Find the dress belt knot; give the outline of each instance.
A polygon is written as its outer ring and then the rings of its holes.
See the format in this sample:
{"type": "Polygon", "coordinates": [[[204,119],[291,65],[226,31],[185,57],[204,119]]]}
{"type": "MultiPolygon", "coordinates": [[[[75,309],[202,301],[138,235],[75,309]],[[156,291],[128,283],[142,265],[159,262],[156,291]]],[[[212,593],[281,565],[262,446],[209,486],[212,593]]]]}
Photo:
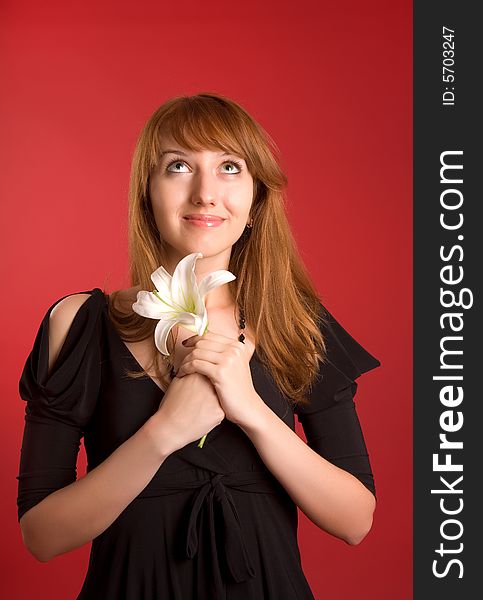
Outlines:
{"type": "Polygon", "coordinates": [[[210,556],[212,568],[213,583],[216,591],[216,597],[223,598],[223,579],[219,563],[224,563],[234,581],[238,583],[255,576],[255,570],[249,556],[242,532],[241,524],[232,495],[223,482],[223,478],[230,478],[226,474],[218,473],[205,483],[196,493],[190,514],[186,542],[186,556],[191,559],[195,556],[198,551],[201,532],[203,525],[202,512],[207,511],[210,545],[210,556]],[[219,555],[219,547],[224,551],[224,556],[219,555]]]}

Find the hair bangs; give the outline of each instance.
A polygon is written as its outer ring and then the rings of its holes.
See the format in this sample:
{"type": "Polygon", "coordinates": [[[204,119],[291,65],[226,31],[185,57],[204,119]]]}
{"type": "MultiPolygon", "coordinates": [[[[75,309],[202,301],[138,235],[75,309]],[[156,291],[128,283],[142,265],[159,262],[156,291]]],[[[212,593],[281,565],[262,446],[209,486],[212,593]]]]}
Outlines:
{"type": "Polygon", "coordinates": [[[250,172],[253,172],[254,158],[250,149],[253,145],[254,132],[249,133],[249,125],[245,121],[241,112],[234,111],[233,107],[210,96],[200,96],[181,98],[166,111],[161,122],[158,123],[158,129],[153,140],[155,145],[153,149],[152,166],[158,165],[162,151],[161,146],[165,138],[171,138],[182,147],[192,151],[200,151],[204,149],[216,150],[220,149],[228,153],[234,154],[244,159],[250,172]]]}

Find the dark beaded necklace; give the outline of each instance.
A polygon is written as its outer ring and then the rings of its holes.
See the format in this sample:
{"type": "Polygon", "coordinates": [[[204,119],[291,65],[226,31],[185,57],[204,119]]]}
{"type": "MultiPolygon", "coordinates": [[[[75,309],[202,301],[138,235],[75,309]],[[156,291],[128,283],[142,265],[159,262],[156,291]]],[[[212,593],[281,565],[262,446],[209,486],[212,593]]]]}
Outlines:
{"type": "MultiPolygon", "coordinates": [[[[239,330],[238,341],[245,343],[245,336],[242,332],[243,329],[245,329],[245,320],[243,311],[240,307],[239,310],[239,330]]],[[[174,366],[171,366],[170,371],[170,375],[172,380],[174,378],[176,374],[174,368],[174,366]]]]}
{"type": "Polygon", "coordinates": [[[238,341],[245,343],[244,340],[245,340],[245,336],[242,332],[243,329],[245,329],[245,320],[243,311],[240,307],[239,310],[239,325],[240,333],[239,331],[238,341]]]}

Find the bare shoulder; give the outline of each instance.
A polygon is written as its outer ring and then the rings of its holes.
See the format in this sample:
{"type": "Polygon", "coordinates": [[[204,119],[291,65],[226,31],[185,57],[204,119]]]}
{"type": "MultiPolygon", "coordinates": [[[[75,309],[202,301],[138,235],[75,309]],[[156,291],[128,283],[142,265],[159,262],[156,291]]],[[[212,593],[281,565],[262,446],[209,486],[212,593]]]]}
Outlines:
{"type": "Polygon", "coordinates": [[[58,356],[67,336],[68,332],[77,313],[80,308],[87,300],[92,295],[88,293],[80,293],[70,295],[63,299],[55,305],[50,314],[49,319],[49,354],[48,369],[49,375],[58,356]]]}
{"type": "Polygon", "coordinates": [[[50,321],[54,321],[60,322],[68,318],[72,315],[74,317],[81,305],[92,295],[88,293],[78,293],[67,296],[55,305],[50,314],[50,321]]]}

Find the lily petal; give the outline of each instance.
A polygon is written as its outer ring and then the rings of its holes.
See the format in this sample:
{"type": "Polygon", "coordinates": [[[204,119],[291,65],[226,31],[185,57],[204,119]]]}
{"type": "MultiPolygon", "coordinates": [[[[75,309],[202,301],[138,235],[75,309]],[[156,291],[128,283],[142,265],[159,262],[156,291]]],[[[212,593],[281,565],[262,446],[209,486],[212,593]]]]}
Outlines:
{"type": "Polygon", "coordinates": [[[193,292],[194,308],[194,313],[198,315],[203,321],[207,320],[207,313],[205,305],[204,300],[200,292],[198,285],[196,284],[193,289],[192,294],[193,292]]]}
{"type": "Polygon", "coordinates": [[[166,343],[169,333],[173,327],[173,326],[177,324],[175,320],[160,320],[156,326],[154,334],[155,344],[159,352],[167,356],[169,354],[166,343]]]}
{"type": "Polygon", "coordinates": [[[151,279],[162,297],[171,297],[171,287],[172,277],[166,270],[163,266],[159,266],[151,275],[151,279]]]}
{"type": "Polygon", "coordinates": [[[199,285],[199,293],[203,299],[210,291],[219,286],[234,280],[237,277],[230,272],[226,270],[217,270],[205,276],[201,281],[199,285]]]}
{"type": "Polygon", "coordinates": [[[162,300],[154,292],[148,292],[143,290],[138,292],[136,302],[132,304],[132,307],[135,312],[147,318],[158,319],[175,315],[177,311],[169,302],[170,295],[164,296],[162,300]]]}
{"type": "Polygon", "coordinates": [[[203,335],[205,334],[208,327],[208,317],[206,309],[203,311],[202,320],[202,324],[201,329],[198,330],[198,335],[203,335]]]}
{"type": "Polygon", "coordinates": [[[192,253],[184,257],[177,265],[173,274],[171,285],[171,290],[173,302],[189,312],[196,312],[195,291],[198,287],[195,272],[195,263],[198,258],[203,257],[202,253],[192,253]]]}
{"type": "Polygon", "coordinates": [[[151,278],[156,287],[153,292],[143,291],[138,292],[136,301],[132,306],[134,311],[144,317],[155,319],[159,321],[155,330],[155,343],[159,351],[166,355],[168,354],[166,340],[173,326],[177,324],[201,336],[206,333],[208,326],[208,316],[204,299],[211,290],[237,278],[227,270],[218,270],[204,277],[199,285],[196,278],[195,269],[196,260],[204,255],[200,252],[195,252],[184,257],[177,265],[172,277],[162,265],[151,274],[151,278]]]}
{"type": "Polygon", "coordinates": [[[180,313],[177,318],[177,322],[182,326],[191,331],[200,335],[202,335],[203,329],[205,323],[204,319],[197,314],[189,313],[180,313]]]}
{"type": "Polygon", "coordinates": [[[168,355],[167,344],[167,338],[173,326],[180,325],[192,332],[201,335],[200,331],[202,331],[204,326],[203,320],[197,315],[187,312],[181,312],[176,315],[176,318],[160,320],[155,329],[155,342],[156,346],[161,353],[168,355]]]}

